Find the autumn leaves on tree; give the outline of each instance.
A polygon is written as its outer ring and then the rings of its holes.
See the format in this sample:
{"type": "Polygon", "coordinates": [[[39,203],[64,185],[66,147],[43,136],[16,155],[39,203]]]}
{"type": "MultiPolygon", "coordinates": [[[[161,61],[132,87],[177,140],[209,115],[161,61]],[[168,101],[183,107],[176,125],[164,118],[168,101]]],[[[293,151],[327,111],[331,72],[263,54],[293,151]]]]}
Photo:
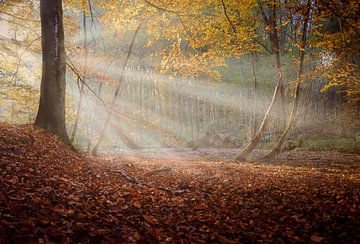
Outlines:
{"type": "MultiPolygon", "coordinates": [[[[177,118],[180,124],[180,132],[176,134],[165,132],[172,141],[180,140],[183,136],[184,120],[188,119],[191,129],[191,145],[196,149],[202,136],[205,119],[199,113],[208,113],[211,119],[212,113],[227,113],[227,107],[221,110],[210,104],[210,109],[205,110],[207,98],[200,97],[203,80],[210,80],[217,84],[224,80],[224,72],[220,72],[221,68],[229,65],[230,60],[251,57],[254,84],[252,116],[248,115],[252,134],[235,160],[246,160],[261,140],[268,127],[271,119],[278,116],[277,125],[279,135],[270,153],[263,157],[268,159],[281,152],[284,143],[299,115],[299,105],[301,101],[301,87],[308,89],[308,84],[319,78],[329,81],[322,90],[342,86],[346,95],[346,110],[354,118],[358,104],[359,85],[356,78],[359,71],[358,65],[359,45],[359,11],[356,1],[306,1],[258,0],[164,1],[141,0],[116,2],[95,0],[91,1],[52,0],[40,2],[42,62],[41,93],[39,107],[35,121],[35,125],[50,131],[69,144],[66,130],[65,95],[66,63],[71,67],[68,76],[74,75],[78,81],[81,92],[71,137],[73,142],[78,134],[83,95],[88,91],[105,106],[107,119],[98,127],[96,142],[91,146],[94,154],[97,152],[114,117],[120,120],[126,119],[115,112],[115,106],[121,95],[125,70],[133,57],[140,54],[133,50],[134,44],[146,54],[140,58],[144,67],[142,72],[147,75],[154,73],[158,76],[166,75],[169,80],[180,78],[182,82],[180,86],[187,87],[188,93],[185,99],[179,93],[177,118]],[[109,54],[111,61],[119,63],[117,78],[96,69],[87,61],[75,64],[66,58],[65,48],[69,54],[85,54],[85,61],[92,51],[95,56],[100,41],[110,43],[122,37],[126,47],[124,61],[115,51],[109,54]],[[269,55],[272,59],[272,74],[267,77],[274,88],[272,95],[265,108],[258,109],[256,95],[261,81],[257,76],[255,59],[263,59],[269,55]],[[76,15],[83,16],[84,42],[81,48],[71,40],[82,27],[77,23],[76,15]],[[115,86],[114,92],[108,100],[101,98],[102,84],[107,81],[115,86]],[[101,77],[98,91],[92,90],[88,77],[101,77]],[[93,27],[102,29],[99,40],[91,41],[89,37],[93,27]],[[318,60],[323,60],[328,55],[327,65],[320,65],[318,60]],[[188,106],[188,116],[183,110],[183,106],[188,106]],[[290,62],[294,71],[288,72],[290,62]],[[132,37],[127,33],[136,33],[132,37]],[[92,26],[86,28],[87,22],[92,26]]],[[[22,9],[5,2],[0,5],[0,11],[10,15],[12,11],[20,16],[15,20],[34,18],[34,11],[27,12],[22,9]]],[[[168,116],[175,116],[167,104],[167,98],[163,95],[166,85],[159,81],[155,92],[158,97],[160,114],[169,109],[168,116]]],[[[117,130],[126,144],[139,148],[135,140],[124,129],[117,126],[117,130]]],[[[142,115],[137,121],[144,124],[147,120],[146,116],[142,115]]],[[[34,3],[22,1],[27,5],[34,9],[34,3]]],[[[143,99],[140,94],[140,103],[143,107],[143,99]]],[[[143,83],[138,90],[143,93],[143,83]]],[[[163,127],[156,130],[166,131],[163,127]]],[[[17,22],[16,28],[21,29],[17,22]]]]}

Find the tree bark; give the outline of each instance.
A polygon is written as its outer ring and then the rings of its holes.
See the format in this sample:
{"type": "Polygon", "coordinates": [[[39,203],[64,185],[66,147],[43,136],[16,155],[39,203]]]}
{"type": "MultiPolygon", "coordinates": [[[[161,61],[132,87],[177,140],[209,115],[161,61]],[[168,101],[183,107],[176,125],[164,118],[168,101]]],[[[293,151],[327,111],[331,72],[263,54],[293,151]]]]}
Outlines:
{"type": "MultiPolygon", "coordinates": [[[[75,137],[79,122],[80,118],[82,103],[83,99],[84,87],[84,83],[83,81],[80,87],[79,83],[80,81],[78,78],[77,83],[78,81],[79,95],[79,100],[75,119],[74,126],[71,137],[71,142],[73,143],[75,139],[75,137]]],[[[87,39],[86,20],[86,13],[87,12],[83,11],[83,17],[84,37],[84,41],[83,46],[85,53],[85,63],[84,65],[85,69],[84,80],[86,76],[87,56],[88,52],[87,51],[87,39]]]]}
{"type": "Polygon", "coordinates": [[[279,80],[280,85],[279,83],[280,100],[281,122],[282,128],[284,127],[286,122],[285,117],[284,88],[284,83],[282,77],[282,69],[281,57],[281,53],[280,44],[281,46],[280,39],[280,34],[278,29],[279,27],[277,24],[277,0],[274,0],[273,3],[272,19],[271,23],[273,31],[272,40],[271,40],[273,44],[273,50],[275,54],[276,60],[276,69],[279,74],[279,72],[281,73],[279,76],[278,74],[279,80]]]}
{"type": "Polygon", "coordinates": [[[133,35],[132,39],[126,58],[123,66],[121,70],[121,72],[116,89],[116,90],[110,106],[112,108],[108,110],[108,114],[98,140],[93,149],[92,154],[92,155],[96,156],[99,148],[102,142],[105,138],[105,132],[109,125],[111,121],[111,118],[113,114],[112,110],[117,100],[124,77],[124,73],[130,58],[136,38],[141,26],[141,22],[135,31],[134,35],[133,35]]]}
{"type": "Polygon", "coordinates": [[[70,145],[71,144],[66,131],[65,116],[65,96],[66,84],[65,80],[66,66],[66,60],[64,42],[63,15],[62,4],[62,0],[40,0],[41,31],[42,37],[42,73],[39,108],[34,125],[44,129],[56,135],[64,142],[70,145]]]}
{"type": "Polygon", "coordinates": [[[195,117],[196,133],[194,143],[192,149],[193,150],[197,150],[199,146],[200,132],[199,112],[198,109],[199,103],[197,98],[196,100],[196,97],[193,93],[193,101],[195,112],[195,117]]]}
{"type": "Polygon", "coordinates": [[[178,139],[181,140],[182,140],[183,132],[184,121],[183,110],[183,101],[182,94],[178,94],[179,110],[179,134],[178,139]]]}
{"type": "MultiPolygon", "coordinates": [[[[267,125],[270,113],[274,106],[275,102],[281,93],[281,91],[283,84],[282,68],[281,61],[280,45],[279,40],[278,32],[276,24],[276,5],[274,0],[273,12],[272,35],[271,39],[273,43],[273,51],[275,54],[275,63],[277,74],[277,83],[273,95],[272,99],[265,114],[258,130],[256,134],[252,138],[249,143],[245,146],[241,153],[235,158],[235,161],[245,161],[250,154],[255,148],[259,142],[262,134],[265,130],[267,125]]],[[[265,14],[261,8],[263,13],[265,22],[269,23],[269,21],[265,15],[265,14]]]]}
{"type": "Polygon", "coordinates": [[[294,99],[292,107],[292,110],[287,123],[286,127],[283,132],[273,149],[267,154],[262,158],[266,160],[267,160],[272,158],[282,151],[281,150],[281,149],[284,142],[293,124],[297,110],[299,102],[300,88],[300,84],[303,73],[304,67],[305,52],[307,39],[307,33],[311,12],[311,0],[308,0],[307,5],[307,14],[303,17],[305,18],[303,27],[302,36],[300,47],[300,58],[298,74],[294,95],[294,99]]]}
{"type": "Polygon", "coordinates": [[[253,136],[256,135],[257,125],[257,79],[255,63],[256,61],[256,53],[254,52],[252,52],[251,55],[252,72],[253,76],[253,98],[254,102],[253,115],[253,136]]]}

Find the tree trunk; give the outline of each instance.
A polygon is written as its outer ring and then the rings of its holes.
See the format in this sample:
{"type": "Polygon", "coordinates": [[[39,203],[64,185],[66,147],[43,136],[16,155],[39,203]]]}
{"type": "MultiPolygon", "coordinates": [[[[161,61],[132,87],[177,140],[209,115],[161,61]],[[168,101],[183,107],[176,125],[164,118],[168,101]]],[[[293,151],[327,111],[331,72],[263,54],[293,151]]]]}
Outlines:
{"type": "Polygon", "coordinates": [[[121,72],[114,96],[111,103],[105,123],[100,134],[100,136],[92,151],[92,155],[96,156],[99,148],[102,142],[105,138],[105,132],[109,125],[111,121],[111,118],[113,114],[112,110],[116,102],[118,96],[120,92],[120,90],[124,77],[124,73],[130,58],[137,35],[140,29],[141,25],[140,23],[133,36],[124,64],[121,70],[121,72]]]}
{"type": "Polygon", "coordinates": [[[303,27],[302,38],[300,48],[300,58],[298,74],[294,95],[294,99],[292,107],[292,110],[287,123],[286,127],[283,132],[276,144],[274,148],[272,149],[270,153],[266,154],[263,158],[264,159],[270,159],[277,155],[280,151],[281,153],[281,148],[287,136],[287,135],[291,128],[294,121],[298,106],[299,101],[300,89],[300,85],[302,74],[303,74],[306,44],[307,40],[307,31],[311,13],[311,0],[308,0],[307,5],[307,15],[303,17],[305,18],[303,27]]]}
{"type": "Polygon", "coordinates": [[[79,78],[78,78],[77,82],[79,90],[79,100],[77,108],[76,116],[75,118],[74,127],[71,136],[71,143],[73,143],[75,139],[76,132],[77,130],[80,117],[80,113],[82,105],[83,94],[84,90],[84,85],[83,81],[80,87],[79,81],[80,83],[79,78]]]}
{"type": "Polygon", "coordinates": [[[273,33],[272,37],[273,47],[276,59],[276,67],[278,74],[280,71],[281,75],[278,75],[279,79],[279,83],[280,101],[281,121],[282,125],[281,123],[282,129],[285,125],[285,114],[284,83],[282,77],[282,68],[281,58],[280,41],[281,41],[279,36],[280,34],[278,28],[280,27],[276,24],[277,22],[277,1],[275,0],[273,2],[273,8],[272,25],[273,33]]]}
{"type": "Polygon", "coordinates": [[[189,99],[188,97],[189,109],[189,116],[191,131],[191,142],[192,146],[194,145],[195,141],[194,131],[193,118],[193,101],[192,94],[189,99]]]}
{"type": "Polygon", "coordinates": [[[275,88],[271,102],[264,116],[261,124],[256,134],[252,138],[242,151],[236,158],[235,161],[244,161],[255,148],[259,141],[263,132],[266,128],[268,121],[269,115],[272,109],[276,99],[279,95],[279,91],[280,83],[278,82],[275,88]]]}
{"type": "Polygon", "coordinates": [[[257,79],[255,63],[257,61],[255,60],[256,56],[255,52],[253,52],[251,53],[252,57],[251,61],[252,65],[253,81],[253,98],[254,102],[253,115],[253,136],[256,135],[257,125],[257,79]]]}
{"type": "Polygon", "coordinates": [[[182,140],[183,132],[184,121],[183,114],[183,101],[182,94],[180,94],[178,95],[179,109],[179,137],[178,135],[179,140],[182,140]]]}
{"type": "Polygon", "coordinates": [[[195,140],[192,148],[193,150],[197,150],[199,146],[200,130],[199,114],[198,109],[199,104],[198,103],[198,99],[196,99],[196,95],[195,97],[193,93],[193,101],[195,112],[195,119],[196,131],[195,140]]]}
{"type": "Polygon", "coordinates": [[[65,96],[66,84],[65,80],[66,66],[66,60],[64,44],[63,13],[61,0],[41,0],[40,3],[41,28],[42,40],[42,73],[39,108],[34,125],[44,129],[58,136],[61,140],[70,145],[71,144],[66,131],[65,116],[65,96]]]}
{"type": "MultiPolygon", "coordinates": [[[[82,103],[83,99],[84,87],[84,83],[83,81],[80,87],[79,83],[80,81],[78,77],[77,84],[78,82],[79,94],[79,100],[76,114],[73,131],[72,130],[71,140],[72,144],[74,142],[78,125],[80,118],[82,103]]],[[[87,12],[83,11],[83,18],[84,36],[84,40],[83,47],[85,51],[85,62],[84,66],[86,70],[87,62],[87,41],[86,22],[86,13],[87,12]]],[[[86,78],[86,72],[85,70],[84,79],[86,78]]]]}
{"type": "Polygon", "coordinates": [[[116,131],[120,138],[124,143],[126,145],[131,149],[141,149],[142,147],[137,144],[131,137],[129,137],[119,125],[110,121],[109,124],[112,128],[116,129],[116,131]]]}
{"type": "MultiPolygon", "coordinates": [[[[283,84],[282,70],[281,59],[280,46],[277,27],[276,24],[276,3],[273,7],[272,37],[271,39],[273,43],[273,51],[275,55],[276,60],[275,61],[277,76],[277,82],[276,86],[274,90],[273,96],[268,108],[265,114],[258,130],[256,134],[252,138],[239,155],[235,159],[235,161],[245,161],[249,155],[255,148],[259,142],[262,134],[265,130],[267,125],[270,113],[273,108],[278,96],[281,95],[281,91],[283,84]]],[[[267,20],[266,16],[263,18],[267,20]]]]}
{"type": "Polygon", "coordinates": [[[146,71],[142,72],[142,70],[139,66],[139,73],[141,73],[142,74],[140,78],[139,97],[139,106],[141,113],[141,120],[140,137],[140,141],[143,146],[144,144],[144,132],[143,128],[144,124],[144,111],[145,109],[143,107],[143,98],[144,82],[144,78],[145,78],[143,74],[146,71]]]}

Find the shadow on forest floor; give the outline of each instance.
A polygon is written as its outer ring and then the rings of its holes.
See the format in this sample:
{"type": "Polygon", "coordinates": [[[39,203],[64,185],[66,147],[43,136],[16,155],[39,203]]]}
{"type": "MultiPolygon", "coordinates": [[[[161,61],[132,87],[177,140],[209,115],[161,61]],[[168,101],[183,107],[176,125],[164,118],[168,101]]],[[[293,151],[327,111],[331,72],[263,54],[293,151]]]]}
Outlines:
{"type": "Polygon", "coordinates": [[[349,243],[359,240],[360,212],[360,179],[359,156],[329,152],[292,152],[282,154],[273,164],[229,163],[223,160],[205,160],[209,152],[216,156],[231,156],[239,150],[222,150],[206,149],[195,152],[181,152],[162,150],[144,154],[139,151],[115,157],[107,156],[102,158],[84,157],[74,152],[50,135],[29,125],[17,126],[0,124],[0,234],[0,243],[27,242],[83,243],[104,241],[112,243],[155,242],[166,242],[189,243],[193,242],[230,243],[278,242],[349,243]]]}

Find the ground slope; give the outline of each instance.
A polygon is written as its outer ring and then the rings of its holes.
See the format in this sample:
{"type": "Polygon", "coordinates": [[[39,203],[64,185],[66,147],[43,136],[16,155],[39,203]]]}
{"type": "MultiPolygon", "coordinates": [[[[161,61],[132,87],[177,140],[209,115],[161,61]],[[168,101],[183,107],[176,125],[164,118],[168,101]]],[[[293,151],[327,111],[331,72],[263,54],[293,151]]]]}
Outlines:
{"type": "MultiPolygon", "coordinates": [[[[25,241],[40,242],[52,241],[59,242],[96,242],[103,240],[110,242],[156,242],[160,241],[185,242],[252,243],[260,240],[287,242],[332,242],[354,243],[360,239],[359,220],[360,165],[358,156],[344,155],[340,163],[329,162],[329,157],[323,162],[320,156],[290,158],[289,162],[284,161],[273,164],[260,164],[248,163],[234,164],[221,161],[208,162],[200,159],[129,157],[99,159],[83,157],[74,152],[45,132],[33,129],[31,125],[19,126],[2,125],[0,127],[0,230],[1,236],[0,243],[25,241]]],[[[317,155],[309,152],[305,155],[317,155]]]]}

